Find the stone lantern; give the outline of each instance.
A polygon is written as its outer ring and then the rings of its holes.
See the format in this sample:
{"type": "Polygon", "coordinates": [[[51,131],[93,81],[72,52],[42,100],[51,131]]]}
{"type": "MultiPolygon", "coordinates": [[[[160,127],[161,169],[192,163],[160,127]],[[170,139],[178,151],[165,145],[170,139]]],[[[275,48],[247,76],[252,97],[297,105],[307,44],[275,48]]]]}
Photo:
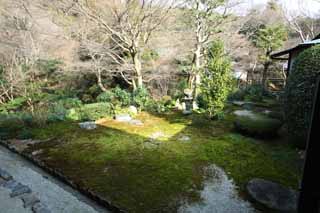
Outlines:
{"type": "Polygon", "coordinates": [[[182,99],[183,105],[183,114],[188,115],[188,114],[192,114],[193,108],[193,103],[192,90],[190,89],[185,89],[184,92],[184,98],[182,99]]]}

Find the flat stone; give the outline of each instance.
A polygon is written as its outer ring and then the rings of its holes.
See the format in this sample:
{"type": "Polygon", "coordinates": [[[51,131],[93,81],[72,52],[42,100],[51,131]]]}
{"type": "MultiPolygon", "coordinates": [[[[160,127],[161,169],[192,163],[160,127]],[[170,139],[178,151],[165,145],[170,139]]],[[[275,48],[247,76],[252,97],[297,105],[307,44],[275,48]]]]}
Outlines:
{"type": "Polygon", "coordinates": [[[33,151],[32,154],[34,156],[38,155],[43,153],[43,150],[41,149],[39,150],[33,151]]]}
{"type": "Polygon", "coordinates": [[[7,181],[12,179],[12,176],[6,171],[0,168],[0,177],[7,181]]]}
{"type": "Polygon", "coordinates": [[[256,113],[253,112],[249,110],[237,110],[233,112],[235,113],[234,114],[241,117],[241,116],[246,117],[248,117],[252,119],[256,119],[257,117],[256,113]]]}
{"type": "Polygon", "coordinates": [[[129,114],[119,114],[121,115],[116,115],[115,118],[116,121],[121,122],[129,122],[133,119],[132,118],[129,114]]]}
{"type": "Polygon", "coordinates": [[[287,189],[287,188],[279,184],[269,181],[261,179],[253,179],[247,184],[247,188],[248,192],[253,199],[259,203],[273,210],[289,212],[295,212],[297,209],[298,192],[291,189],[287,189]]]}
{"type": "Polygon", "coordinates": [[[190,137],[185,135],[185,136],[180,137],[179,140],[179,141],[183,142],[187,142],[191,140],[191,138],[190,137]]]}
{"type": "Polygon", "coordinates": [[[246,102],[242,101],[233,101],[232,103],[233,105],[242,107],[246,102]]]}
{"type": "Polygon", "coordinates": [[[32,211],[35,213],[51,213],[51,211],[43,204],[39,202],[35,204],[34,204],[32,208],[32,211]]]}
{"type": "Polygon", "coordinates": [[[162,132],[160,131],[156,131],[158,132],[155,132],[150,135],[150,139],[154,140],[160,138],[160,137],[164,137],[166,135],[162,132]]]}
{"type": "Polygon", "coordinates": [[[181,112],[185,115],[189,115],[193,113],[192,112],[191,110],[183,110],[183,112],[181,112]]]}
{"type": "Polygon", "coordinates": [[[138,126],[142,126],[143,124],[143,122],[139,120],[135,120],[137,119],[133,120],[132,120],[127,123],[138,126]]]}
{"type": "Polygon", "coordinates": [[[13,180],[10,180],[6,182],[3,184],[3,187],[7,188],[11,190],[13,190],[19,183],[17,181],[13,180]]]}
{"type": "Polygon", "coordinates": [[[33,194],[26,194],[22,196],[21,195],[21,200],[22,200],[24,204],[24,208],[26,208],[33,207],[35,204],[40,202],[39,198],[37,197],[33,194]]]}
{"type": "Polygon", "coordinates": [[[2,178],[0,178],[0,186],[1,186],[7,182],[7,181],[2,178]]]}
{"type": "Polygon", "coordinates": [[[19,183],[18,184],[18,185],[14,187],[11,194],[10,193],[10,197],[14,197],[19,196],[23,194],[31,193],[33,191],[27,186],[23,185],[19,183]]]}
{"type": "Polygon", "coordinates": [[[83,123],[79,123],[80,128],[88,130],[92,130],[97,128],[97,124],[94,122],[81,122],[83,123]]]}

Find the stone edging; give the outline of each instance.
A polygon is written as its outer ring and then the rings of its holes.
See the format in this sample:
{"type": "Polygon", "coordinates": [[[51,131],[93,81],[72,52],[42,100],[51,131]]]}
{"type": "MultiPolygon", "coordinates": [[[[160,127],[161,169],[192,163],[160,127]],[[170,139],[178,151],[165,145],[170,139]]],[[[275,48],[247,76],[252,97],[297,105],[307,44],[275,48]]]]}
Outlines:
{"type": "Polygon", "coordinates": [[[13,176],[6,171],[1,168],[0,169],[0,186],[9,190],[10,192],[10,198],[15,199],[15,198],[19,198],[23,201],[23,208],[32,210],[33,213],[51,213],[51,211],[42,203],[38,197],[34,195],[31,188],[21,183],[16,181],[13,176]]]}
{"type": "Polygon", "coordinates": [[[114,205],[109,201],[92,191],[88,189],[84,189],[74,182],[66,177],[61,172],[56,169],[49,168],[47,165],[40,160],[35,158],[33,155],[21,152],[20,152],[13,146],[9,146],[11,145],[7,142],[2,140],[0,140],[0,145],[1,145],[13,152],[25,158],[25,159],[41,168],[45,171],[61,181],[66,184],[70,186],[84,195],[88,197],[96,202],[101,205],[105,207],[110,211],[117,213],[125,213],[127,212],[114,205]]]}

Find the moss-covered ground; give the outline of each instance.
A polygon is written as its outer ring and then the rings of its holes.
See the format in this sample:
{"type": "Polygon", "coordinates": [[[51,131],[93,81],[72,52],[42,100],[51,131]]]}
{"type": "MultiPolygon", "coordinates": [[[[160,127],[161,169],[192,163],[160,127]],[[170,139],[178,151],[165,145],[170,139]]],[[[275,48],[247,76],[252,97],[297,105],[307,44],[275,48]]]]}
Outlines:
{"type": "Polygon", "coordinates": [[[233,117],[228,114],[224,120],[216,121],[208,120],[202,115],[195,114],[190,116],[185,116],[173,112],[168,114],[158,115],[142,113],[137,116],[144,124],[143,126],[136,126],[107,119],[101,122],[96,130],[87,131],[82,129],[75,123],[65,122],[57,123],[41,129],[34,130],[33,134],[39,139],[55,138],[51,142],[38,144],[26,151],[44,150],[39,156],[48,166],[58,169],[65,175],[84,188],[94,191],[109,200],[115,205],[130,212],[175,212],[179,206],[180,201],[196,202],[200,200],[199,192],[202,188],[205,178],[203,168],[208,165],[215,164],[223,168],[239,187],[239,193],[244,192],[245,183],[252,178],[265,178],[294,188],[298,188],[299,176],[298,156],[296,151],[281,140],[263,141],[242,136],[234,132],[232,128],[233,117]],[[149,139],[155,135],[159,135],[158,139],[149,139]],[[181,140],[186,137],[190,137],[190,141],[181,140]]]}

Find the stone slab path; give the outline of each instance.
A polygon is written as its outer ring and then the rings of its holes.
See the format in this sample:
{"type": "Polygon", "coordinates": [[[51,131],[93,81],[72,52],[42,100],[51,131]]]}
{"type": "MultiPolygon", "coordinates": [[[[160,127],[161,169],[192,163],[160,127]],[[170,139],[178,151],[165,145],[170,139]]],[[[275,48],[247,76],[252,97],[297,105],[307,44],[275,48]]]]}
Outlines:
{"type": "MultiPolygon", "coordinates": [[[[21,157],[0,146],[0,169],[8,173],[12,176],[13,180],[30,188],[32,193],[23,194],[26,195],[31,195],[39,199],[40,202],[37,203],[35,207],[40,204],[48,209],[52,213],[102,213],[109,212],[102,207],[99,206],[70,187],[58,181],[50,175],[46,173],[21,157]]],[[[24,208],[26,201],[30,202],[29,197],[25,197],[25,202],[22,201],[23,195],[20,195],[12,198],[12,189],[3,186],[3,178],[0,184],[0,213],[33,213],[31,206],[24,208]]]]}

